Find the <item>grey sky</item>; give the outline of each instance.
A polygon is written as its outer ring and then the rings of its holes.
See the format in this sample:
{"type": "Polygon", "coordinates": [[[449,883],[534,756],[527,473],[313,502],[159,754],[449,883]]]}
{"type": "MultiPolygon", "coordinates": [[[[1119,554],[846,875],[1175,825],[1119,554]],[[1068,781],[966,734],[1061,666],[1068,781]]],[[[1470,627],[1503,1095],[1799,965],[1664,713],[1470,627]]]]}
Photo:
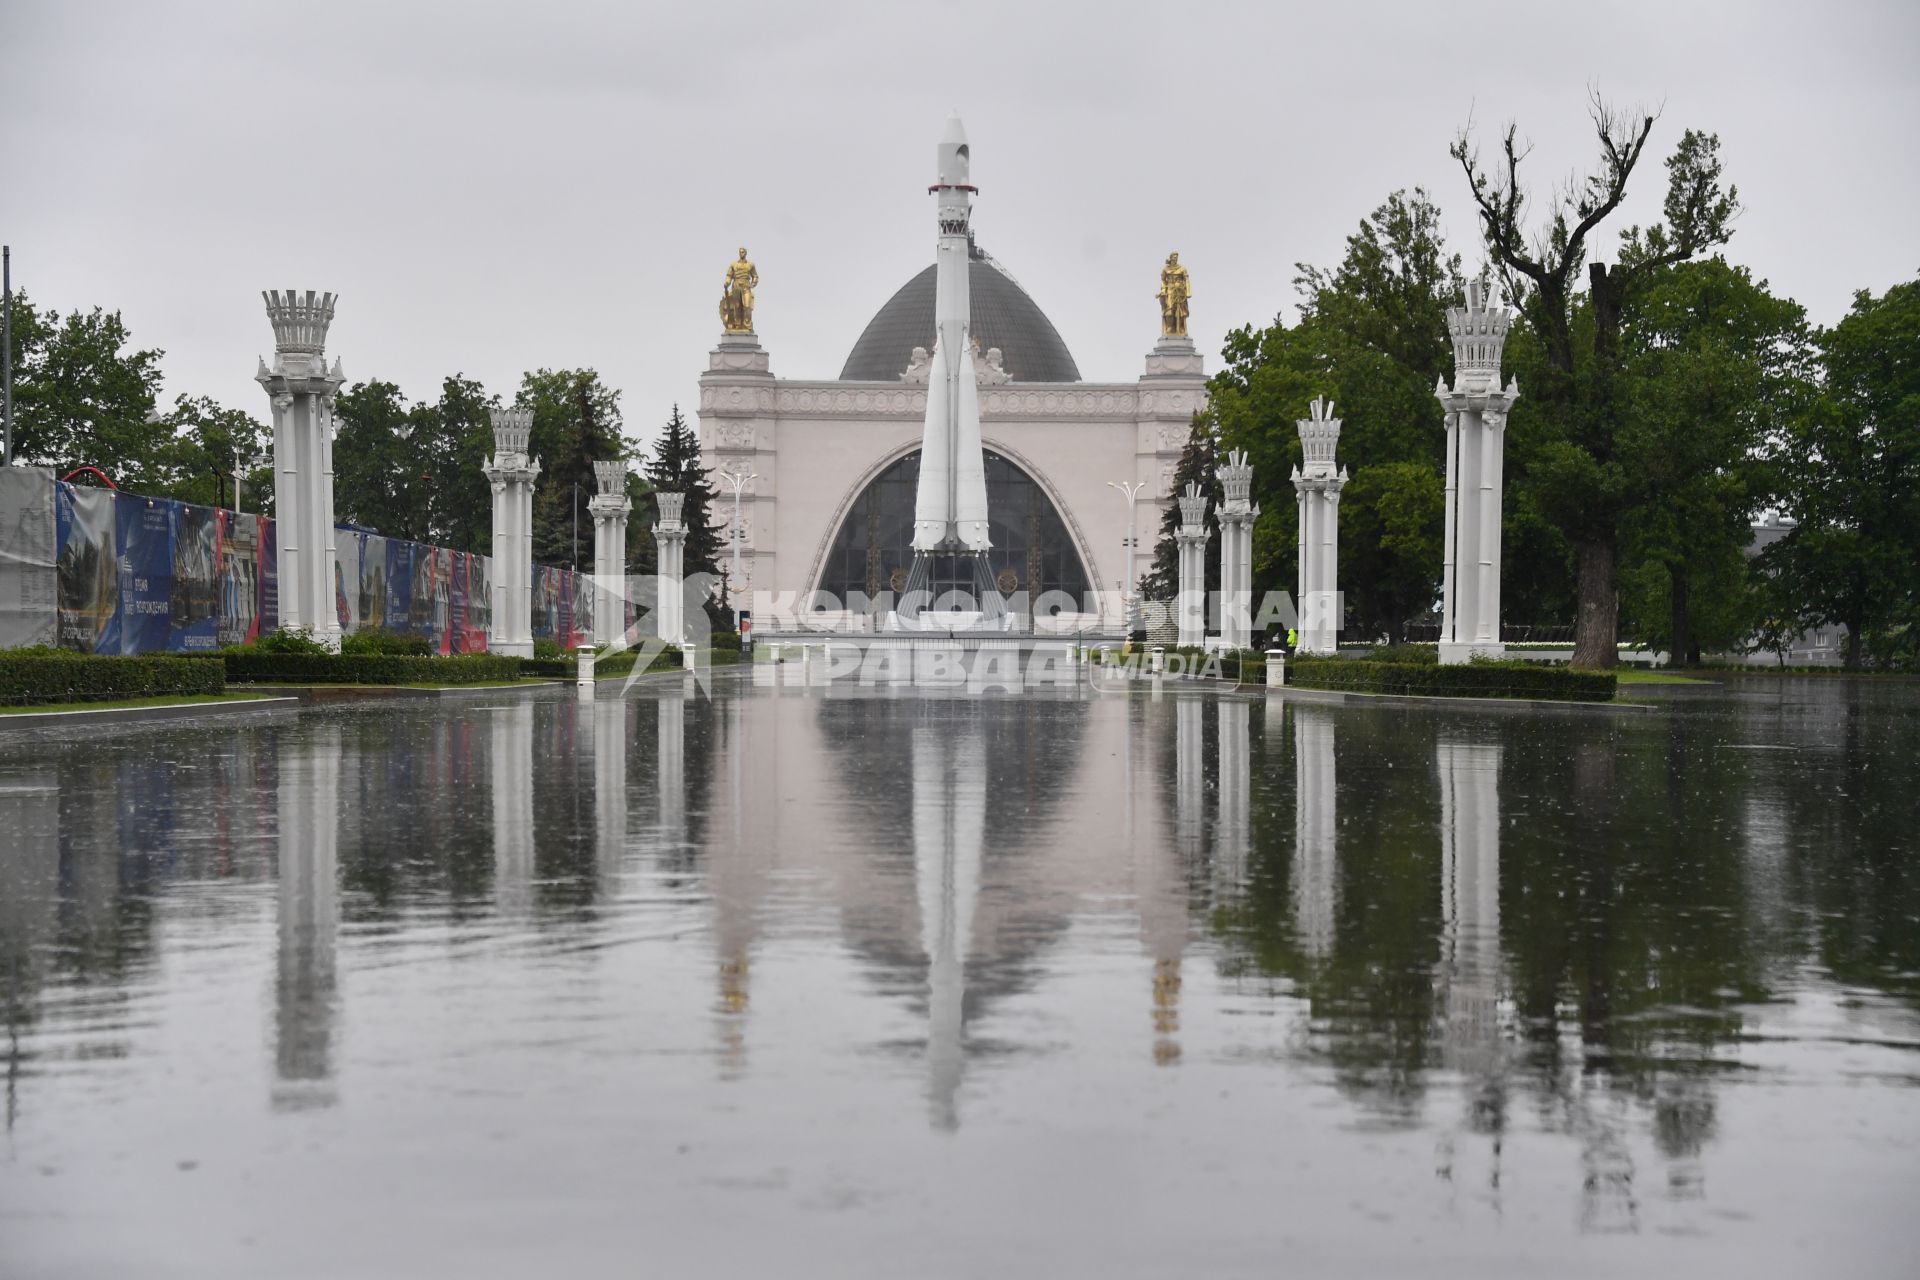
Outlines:
{"type": "Polygon", "coordinates": [[[960,109],[973,142],[977,234],[1050,314],[1089,380],[1134,378],[1157,332],[1156,271],[1171,248],[1192,268],[1194,331],[1212,366],[1226,330],[1291,310],[1295,262],[1337,262],[1345,234],[1391,190],[1423,184],[1445,209],[1450,243],[1476,263],[1481,251],[1447,144],[1471,112],[1487,135],[1512,118],[1536,146],[1529,173],[1538,196],[1592,159],[1585,91],[1664,108],[1622,227],[1657,212],[1665,156],[1685,127],[1716,131],[1747,210],[1728,253],[1832,323],[1858,287],[1881,289],[1919,270],[1920,4],[1894,3],[1333,4],[929,3],[122,5],[9,1],[1,12],[1,233],[15,247],[17,279],[41,305],[120,307],[141,344],[165,348],[166,394],[207,394],[263,416],[253,361],[272,345],[257,291],[269,287],[331,289],[343,295],[330,344],[351,377],[396,380],[411,398],[433,397],[443,375],[461,371],[508,395],[529,367],[591,364],[622,392],[629,435],[649,437],[676,399],[689,410],[714,337],[722,266],[744,244],[762,271],[757,326],[779,375],[833,377],[871,313],[933,256],[932,154],[945,112],[960,109]]]}

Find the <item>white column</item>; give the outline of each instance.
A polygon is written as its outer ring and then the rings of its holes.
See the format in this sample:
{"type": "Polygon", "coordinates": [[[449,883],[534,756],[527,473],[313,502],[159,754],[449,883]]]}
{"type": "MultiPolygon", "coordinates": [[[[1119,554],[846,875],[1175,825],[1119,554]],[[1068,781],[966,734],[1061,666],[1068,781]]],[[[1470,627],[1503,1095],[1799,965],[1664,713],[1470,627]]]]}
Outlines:
{"type": "Polygon", "coordinates": [[[682,590],[684,545],[688,527],[682,518],[685,495],[680,493],[658,493],[657,498],[660,517],[653,530],[657,543],[658,593],[655,613],[658,636],[670,643],[681,643],[685,636],[682,590]]]}
{"type": "Polygon", "coordinates": [[[626,494],[627,462],[618,459],[594,462],[598,492],[588,503],[594,522],[593,639],[596,645],[612,644],[624,637],[624,622],[627,520],[632,504],[626,494]]]}
{"type": "Polygon", "coordinates": [[[1179,569],[1175,606],[1178,629],[1178,644],[1183,647],[1199,647],[1205,643],[1206,603],[1204,557],[1208,531],[1205,525],[1207,498],[1196,483],[1189,483],[1179,499],[1182,521],[1175,534],[1179,569]]]}
{"type": "Polygon", "coordinates": [[[272,406],[278,542],[279,627],[305,630],[333,649],[339,646],[340,628],[334,593],[335,555],[331,438],[334,397],[345,378],[337,359],[330,371],[325,361],[324,344],[335,306],[334,294],[263,292],[276,343],[273,367],[260,360],[255,379],[269,395],[272,406]]]}
{"type": "Polygon", "coordinates": [[[1303,448],[1303,465],[1292,474],[1300,506],[1300,539],[1298,551],[1298,594],[1295,604],[1300,613],[1300,650],[1306,653],[1330,654],[1337,652],[1339,626],[1338,551],[1338,499],[1349,476],[1335,464],[1335,453],[1343,422],[1333,415],[1332,403],[1317,397],[1311,404],[1309,418],[1295,422],[1303,448]]]}
{"type": "Polygon", "coordinates": [[[1448,415],[1448,465],[1440,661],[1452,663],[1501,654],[1500,580],[1502,569],[1503,450],[1505,417],[1520,393],[1511,379],[1503,391],[1499,381],[1501,356],[1512,316],[1507,308],[1489,303],[1483,281],[1469,281],[1465,307],[1449,308],[1447,320],[1456,355],[1453,386],[1442,381],[1435,391],[1448,415]]]}
{"type": "Polygon", "coordinates": [[[527,453],[533,417],[529,410],[496,409],[491,412],[496,451],[484,467],[494,496],[491,586],[493,605],[488,644],[490,651],[531,658],[533,650],[531,631],[532,576],[531,510],[533,486],[542,466],[527,453]]]}
{"type": "Polygon", "coordinates": [[[1260,512],[1250,501],[1252,468],[1243,449],[1229,452],[1228,461],[1216,471],[1225,491],[1219,518],[1222,536],[1222,623],[1220,637],[1223,648],[1245,648],[1251,641],[1251,593],[1250,560],[1251,527],[1260,512]]]}

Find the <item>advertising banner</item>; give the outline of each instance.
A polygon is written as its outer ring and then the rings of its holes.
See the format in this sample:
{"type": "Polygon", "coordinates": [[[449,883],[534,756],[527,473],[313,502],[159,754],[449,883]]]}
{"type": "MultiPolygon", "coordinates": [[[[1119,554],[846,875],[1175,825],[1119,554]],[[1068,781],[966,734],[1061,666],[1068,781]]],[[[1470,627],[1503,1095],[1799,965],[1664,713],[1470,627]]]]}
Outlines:
{"type": "Polygon", "coordinates": [[[118,621],[119,589],[116,544],[116,519],[112,491],[60,483],[54,487],[58,546],[56,563],[58,644],[83,653],[120,653],[118,621]]]}
{"type": "Polygon", "coordinates": [[[54,483],[49,470],[17,466],[0,469],[0,648],[57,643],[55,558],[58,547],[54,506],[54,483]]]}
{"type": "Polygon", "coordinates": [[[176,504],[172,548],[172,578],[170,586],[170,639],[166,647],[175,650],[212,650],[218,647],[220,528],[222,511],[196,505],[176,504]]]}
{"type": "Polygon", "coordinates": [[[360,549],[360,568],[357,628],[386,629],[387,595],[387,539],[377,535],[359,535],[360,549]]]}
{"type": "Polygon", "coordinates": [[[174,526],[179,504],[120,493],[114,497],[117,542],[120,625],[116,653],[135,654],[168,649],[171,629],[174,526]]]}
{"type": "Polygon", "coordinates": [[[261,633],[262,598],[264,593],[262,556],[264,549],[263,526],[268,523],[263,517],[248,513],[221,512],[220,589],[220,610],[218,622],[218,642],[221,646],[249,643],[257,640],[261,633]]]}
{"type": "Polygon", "coordinates": [[[336,528],[336,613],[339,625],[344,633],[351,633],[361,626],[361,571],[364,536],[355,530],[336,528]]]}

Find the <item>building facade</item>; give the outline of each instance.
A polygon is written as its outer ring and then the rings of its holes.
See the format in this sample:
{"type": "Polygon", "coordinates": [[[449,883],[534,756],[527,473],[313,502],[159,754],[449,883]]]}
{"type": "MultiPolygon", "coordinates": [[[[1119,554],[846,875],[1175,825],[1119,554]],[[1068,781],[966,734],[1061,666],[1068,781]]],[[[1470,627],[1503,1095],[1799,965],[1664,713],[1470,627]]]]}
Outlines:
{"type": "MultiPolygon", "coordinates": [[[[911,557],[914,488],[927,399],[927,355],[934,345],[934,268],[929,266],[896,292],[858,337],[838,378],[776,377],[772,357],[752,332],[724,332],[700,380],[698,415],[704,462],[718,473],[748,476],[742,503],[742,583],[732,584],[744,603],[758,593],[830,593],[837,601],[901,588],[911,557]]],[[[969,261],[971,336],[981,355],[976,376],[987,470],[993,568],[1003,591],[1115,594],[1125,574],[1128,517],[1150,538],[1171,495],[1173,469],[1206,396],[1202,358],[1188,337],[1161,337],[1132,381],[1085,382],[1065,343],[1046,316],[1004,267],[975,247],[969,261]],[[1136,510],[1109,483],[1144,482],[1136,510]]]]}

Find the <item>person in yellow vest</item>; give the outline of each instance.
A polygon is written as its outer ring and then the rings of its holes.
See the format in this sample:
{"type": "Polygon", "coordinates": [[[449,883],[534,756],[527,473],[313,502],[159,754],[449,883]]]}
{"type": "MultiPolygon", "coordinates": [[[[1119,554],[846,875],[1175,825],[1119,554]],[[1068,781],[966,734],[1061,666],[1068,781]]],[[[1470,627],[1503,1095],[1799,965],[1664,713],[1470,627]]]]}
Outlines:
{"type": "Polygon", "coordinates": [[[1297,650],[1298,638],[1298,633],[1297,628],[1289,628],[1287,633],[1286,642],[1286,651],[1289,657],[1297,650]]]}

